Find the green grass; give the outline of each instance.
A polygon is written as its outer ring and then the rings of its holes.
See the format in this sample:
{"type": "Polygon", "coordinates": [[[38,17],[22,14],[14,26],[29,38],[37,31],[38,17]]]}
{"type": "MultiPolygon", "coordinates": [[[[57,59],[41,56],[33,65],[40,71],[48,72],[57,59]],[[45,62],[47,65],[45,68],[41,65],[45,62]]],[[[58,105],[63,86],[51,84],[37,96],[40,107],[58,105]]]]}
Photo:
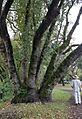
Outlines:
{"type": "Polygon", "coordinates": [[[53,99],[54,99],[61,102],[67,101],[70,97],[70,93],[66,91],[64,91],[60,89],[54,89],[52,95],[53,95],[53,99]]]}
{"type": "MultiPolygon", "coordinates": [[[[11,110],[16,110],[18,117],[20,117],[20,119],[68,119],[69,113],[69,105],[67,101],[68,101],[71,95],[67,92],[64,91],[60,89],[54,89],[52,96],[53,94],[53,102],[43,104],[39,102],[40,103],[34,103],[30,104],[32,103],[24,104],[20,104],[12,105],[8,106],[11,107],[11,110]]],[[[1,103],[0,106],[1,108],[1,103]]],[[[3,103],[2,105],[4,105],[3,103]]]]}
{"type": "Polygon", "coordinates": [[[2,101],[0,101],[0,108],[1,110],[4,106],[5,108],[5,103],[2,101]]]}

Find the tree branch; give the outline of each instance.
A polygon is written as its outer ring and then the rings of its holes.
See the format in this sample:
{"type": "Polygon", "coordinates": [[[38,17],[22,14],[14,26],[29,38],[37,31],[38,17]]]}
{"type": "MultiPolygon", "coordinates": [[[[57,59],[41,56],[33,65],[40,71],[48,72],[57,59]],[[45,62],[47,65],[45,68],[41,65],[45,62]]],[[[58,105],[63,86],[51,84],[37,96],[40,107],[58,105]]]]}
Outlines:
{"type": "Polygon", "coordinates": [[[77,48],[66,57],[66,59],[64,59],[62,63],[61,63],[57,69],[57,70],[52,73],[51,79],[48,79],[43,81],[39,91],[40,94],[45,94],[43,93],[46,89],[46,92],[51,93],[53,89],[54,88],[54,84],[58,82],[59,82],[59,81],[64,75],[69,66],[73,64],[72,63],[78,59],[78,58],[82,56],[82,44],[80,44],[77,48]],[[49,92],[49,88],[50,90],[51,92],[49,92]]]}
{"type": "Polygon", "coordinates": [[[21,31],[17,28],[19,27],[15,27],[17,26],[15,25],[13,20],[11,20],[8,18],[7,17],[8,22],[10,25],[10,26],[14,33],[16,33],[16,31],[21,31]]]}
{"type": "Polygon", "coordinates": [[[3,0],[0,0],[0,16],[1,14],[2,8],[3,0]]]}
{"type": "Polygon", "coordinates": [[[29,69],[28,76],[28,87],[29,87],[33,88],[31,87],[35,88],[31,85],[31,80],[33,84],[35,82],[35,78],[37,69],[37,65],[39,60],[39,55],[40,55],[39,51],[39,47],[41,40],[42,37],[44,33],[49,26],[53,21],[59,14],[58,4],[60,0],[53,0],[51,4],[45,17],[37,30],[34,37],[33,43],[33,47],[31,57],[29,69]],[[30,83],[29,81],[30,79],[30,83]]]}
{"type": "Polygon", "coordinates": [[[14,0],[7,0],[7,1],[1,14],[1,18],[5,20],[9,11],[10,8],[14,0]]]}
{"type": "Polygon", "coordinates": [[[70,51],[72,48],[73,47],[79,46],[79,44],[75,44],[68,47],[70,48],[67,49],[62,53],[63,55],[70,51]]]}
{"type": "Polygon", "coordinates": [[[27,25],[29,17],[30,6],[31,4],[31,0],[28,0],[28,2],[26,8],[25,21],[25,25],[27,25]]]}
{"type": "Polygon", "coordinates": [[[74,24],[67,37],[68,41],[70,41],[68,40],[72,38],[71,37],[77,25],[79,24],[79,20],[82,13],[82,6],[81,6],[76,20],[74,24]]]}
{"type": "Polygon", "coordinates": [[[68,19],[68,17],[70,10],[74,4],[75,0],[74,0],[70,6],[69,7],[66,14],[66,24],[63,31],[63,39],[62,37],[64,43],[64,41],[65,41],[67,29],[69,24],[68,19]]]}

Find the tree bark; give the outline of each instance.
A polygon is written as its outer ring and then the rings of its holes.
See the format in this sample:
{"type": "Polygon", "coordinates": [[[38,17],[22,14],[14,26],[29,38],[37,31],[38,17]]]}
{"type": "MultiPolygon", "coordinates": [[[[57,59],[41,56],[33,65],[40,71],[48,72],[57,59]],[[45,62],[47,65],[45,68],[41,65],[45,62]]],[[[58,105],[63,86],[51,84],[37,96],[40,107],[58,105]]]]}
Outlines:
{"type": "Polygon", "coordinates": [[[59,66],[55,72],[54,71],[51,77],[52,78],[48,80],[48,79],[43,81],[42,85],[41,86],[39,91],[40,99],[43,101],[48,101],[46,100],[50,101],[51,99],[51,94],[54,87],[57,82],[59,82],[60,78],[61,78],[65,75],[64,74],[70,65],[72,65],[73,62],[79,58],[82,54],[82,44],[78,46],[74,51],[69,54],[66,58],[59,66]]]}
{"type": "MultiPolygon", "coordinates": [[[[37,95],[35,80],[36,76],[37,67],[40,55],[39,51],[39,47],[40,45],[41,39],[44,33],[49,26],[52,22],[54,19],[55,18],[59,15],[59,9],[57,7],[60,0],[53,0],[51,4],[45,17],[37,30],[35,34],[33,42],[32,53],[30,63],[28,75],[28,79],[27,84],[28,86],[27,87],[29,91],[28,96],[29,97],[33,98],[33,95],[36,94],[37,95]],[[34,92],[35,90],[35,94],[34,92]]],[[[34,102],[37,98],[36,99],[34,95],[35,100],[34,98],[34,102]]]]}
{"type": "Polygon", "coordinates": [[[22,73],[22,80],[24,84],[25,85],[26,85],[27,77],[27,71],[29,62],[28,58],[29,60],[28,56],[29,57],[27,52],[28,46],[26,44],[28,38],[27,34],[28,36],[29,29],[28,31],[29,27],[28,29],[29,24],[29,20],[31,8],[31,0],[28,0],[26,8],[25,17],[24,26],[22,36],[22,40],[21,38],[22,42],[22,52],[23,56],[21,64],[22,68],[21,72],[22,70],[21,75],[22,73]]]}
{"type": "Polygon", "coordinates": [[[5,5],[3,11],[2,9],[2,5],[0,10],[2,10],[0,16],[0,37],[2,41],[4,44],[6,52],[7,59],[9,72],[10,74],[10,79],[12,79],[13,87],[14,95],[16,95],[18,93],[19,89],[19,81],[17,73],[16,68],[14,61],[13,55],[13,51],[10,39],[7,28],[6,23],[6,18],[10,8],[13,2],[13,0],[9,1],[11,0],[7,0],[6,4],[5,5]]]}
{"type": "MultiPolygon", "coordinates": [[[[41,64],[43,59],[45,50],[50,40],[52,32],[53,32],[54,27],[57,20],[53,18],[53,22],[52,20],[51,25],[49,29],[49,34],[48,32],[47,38],[44,45],[39,58],[37,65],[36,76],[36,80],[37,80],[40,67],[41,64]]],[[[53,0],[51,6],[50,5],[49,10],[53,9],[54,5],[58,4],[57,3],[57,1],[55,4],[54,0],[53,0]],[[51,9],[51,7],[52,7],[52,8],[51,9]]],[[[62,5],[64,0],[61,0],[61,1],[58,7],[60,13],[60,9],[62,5]]],[[[56,18],[58,16],[57,14],[56,18]]]]}
{"type": "Polygon", "coordinates": [[[54,20],[51,25],[49,29],[49,32],[47,33],[47,37],[42,50],[41,53],[38,63],[37,67],[36,76],[36,82],[38,78],[38,75],[40,68],[41,65],[45,54],[45,51],[50,41],[52,32],[53,32],[56,21],[57,20],[54,20]]]}
{"type": "MultiPolygon", "coordinates": [[[[45,75],[44,75],[44,78],[42,84],[41,85],[43,85],[44,82],[44,80],[46,83],[47,79],[49,80],[49,79],[51,79],[51,76],[53,74],[53,71],[54,71],[54,64],[57,54],[59,53],[60,56],[63,51],[67,48],[67,46],[69,46],[70,41],[73,33],[76,27],[78,25],[80,17],[82,13],[82,7],[80,9],[76,20],[72,28],[71,28],[70,32],[68,33],[67,39],[66,38],[64,38],[64,36],[63,36],[63,39],[66,39],[66,40],[64,40],[63,44],[54,50],[52,57],[51,57],[51,59],[46,71],[45,75]]],[[[65,29],[66,29],[66,26],[69,25],[66,23],[65,29]]],[[[65,35],[65,32],[64,32],[65,35]]],[[[68,14],[68,12],[67,13],[68,14]]],[[[68,9],[69,10],[69,9],[68,9]]],[[[64,30],[65,31],[65,30],[64,30]]]]}
{"type": "Polygon", "coordinates": [[[25,59],[23,59],[21,64],[22,66],[21,65],[22,69],[21,76],[22,78],[21,79],[23,84],[26,86],[27,76],[27,60],[25,59]]]}
{"type": "Polygon", "coordinates": [[[0,16],[1,14],[2,8],[3,0],[0,0],[0,16]]]}

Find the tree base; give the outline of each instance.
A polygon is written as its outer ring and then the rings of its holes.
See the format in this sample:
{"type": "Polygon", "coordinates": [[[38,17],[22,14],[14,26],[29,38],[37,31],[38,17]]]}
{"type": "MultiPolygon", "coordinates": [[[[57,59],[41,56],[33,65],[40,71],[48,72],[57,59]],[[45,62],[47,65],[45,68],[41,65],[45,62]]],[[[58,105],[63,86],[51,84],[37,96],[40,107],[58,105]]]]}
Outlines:
{"type": "Polygon", "coordinates": [[[35,89],[31,89],[26,93],[28,94],[23,94],[21,93],[14,97],[11,101],[11,103],[15,103],[13,104],[20,103],[28,103],[29,102],[30,103],[37,102],[41,101],[39,100],[39,96],[36,90],[35,89]]]}

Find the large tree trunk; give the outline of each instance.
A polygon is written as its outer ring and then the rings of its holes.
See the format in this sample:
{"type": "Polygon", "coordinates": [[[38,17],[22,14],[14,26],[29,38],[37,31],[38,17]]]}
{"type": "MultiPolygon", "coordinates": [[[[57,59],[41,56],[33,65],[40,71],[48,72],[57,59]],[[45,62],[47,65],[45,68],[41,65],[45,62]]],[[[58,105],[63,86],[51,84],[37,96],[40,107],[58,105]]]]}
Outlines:
{"type": "Polygon", "coordinates": [[[6,51],[5,46],[2,39],[0,37],[0,54],[3,58],[6,68],[8,67],[7,59],[6,55],[6,51]]]}
{"type": "Polygon", "coordinates": [[[47,80],[43,80],[43,82],[41,86],[39,91],[40,99],[43,101],[51,101],[51,97],[52,91],[56,83],[59,82],[60,78],[61,78],[65,75],[64,74],[67,70],[70,65],[72,65],[73,62],[79,58],[82,54],[82,44],[78,46],[74,51],[69,54],[66,58],[59,66],[55,72],[54,71],[51,77],[52,78],[48,80],[47,78],[47,80]]]}
{"type": "Polygon", "coordinates": [[[4,9],[3,10],[1,5],[0,12],[1,10],[0,14],[1,12],[0,17],[0,37],[2,41],[4,44],[6,52],[7,59],[9,72],[10,74],[10,78],[12,79],[13,87],[14,95],[16,95],[18,93],[19,89],[19,81],[16,69],[13,56],[13,51],[10,39],[7,28],[6,23],[6,19],[9,9],[10,8],[12,3],[13,3],[13,0],[10,1],[8,0],[5,5],[4,9]]]}
{"type": "Polygon", "coordinates": [[[59,15],[59,9],[57,7],[60,0],[53,0],[48,10],[48,12],[40,25],[35,34],[33,42],[33,46],[32,53],[31,57],[29,70],[28,79],[27,86],[28,84],[28,96],[30,100],[32,97],[32,101],[34,96],[34,101],[35,101],[40,97],[37,97],[38,96],[35,82],[37,67],[40,55],[39,51],[39,47],[40,45],[41,39],[44,33],[49,26],[52,22],[54,19],[55,18],[59,15]],[[36,97],[35,96],[36,94],[36,97]]]}
{"type": "Polygon", "coordinates": [[[10,73],[10,79],[12,79],[12,82],[13,82],[13,89],[15,94],[17,94],[19,88],[19,80],[18,80],[18,76],[16,71],[15,63],[14,63],[14,58],[13,58],[13,50],[12,50],[12,45],[11,44],[9,36],[7,32],[6,29],[3,28],[5,23],[3,22],[1,25],[1,26],[3,26],[3,27],[1,27],[0,31],[1,31],[1,37],[3,40],[4,41],[5,49],[6,49],[7,61],[8,61],[8,69],[9,69],[9,73],[10,73]],[[1,29],[2,29],[2,30],[1,29]],[[4,30],[3,30],[4,29],[4,30]]]}

